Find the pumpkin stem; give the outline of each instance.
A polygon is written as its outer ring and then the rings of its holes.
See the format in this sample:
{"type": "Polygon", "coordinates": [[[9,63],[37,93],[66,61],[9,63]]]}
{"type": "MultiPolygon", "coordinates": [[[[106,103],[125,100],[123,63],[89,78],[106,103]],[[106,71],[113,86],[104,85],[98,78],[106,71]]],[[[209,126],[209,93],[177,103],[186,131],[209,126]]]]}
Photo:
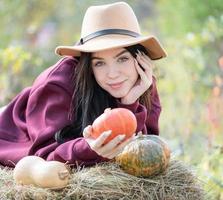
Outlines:
{"type": "Polygon", "coordinates": [[[110,111],[112,109],[110,108],[106,108],[104,111],[104,113],[106,113],[110,111]]]}
{"type": "Polygon", "coordinates": [[[73,165],[69,164],[69,161],[65,161],[67,162],[65,163],[64,164],[69,173],[71,173],[71,166],[73,165]]]}
{"type": "Polygon", "coordinates": [[[142,131],[141,131],[137,133],[137,136],[142,137],[140,136],[144,136],[143,135],[142,131]]]}
{"type": "Polygon", "coordinates": [[[68,170],[66,170],[58,172],[58,175],[61,180],[65,180],[69,175],[70,174],[68,170]]]}

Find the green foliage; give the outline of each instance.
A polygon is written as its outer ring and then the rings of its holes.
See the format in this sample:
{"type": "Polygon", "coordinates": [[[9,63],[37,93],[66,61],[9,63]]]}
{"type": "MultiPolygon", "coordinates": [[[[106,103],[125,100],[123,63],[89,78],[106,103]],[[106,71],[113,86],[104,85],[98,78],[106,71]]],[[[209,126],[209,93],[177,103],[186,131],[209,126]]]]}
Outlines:
{"type": "Polygon", "coordinates": [[[223,5],[221,0],[192,0],[182,1],[184,0],[158,0],[157,4],[156,4],[160,17],[159,16],[160,29],[165,30],[163,33],[170,36],[174,36],[176,38],[180,37],[184,37],[185,33],[192,32],[200,32],[206,21],[209,16],[212,16],[217,19],[222,15],[223,5]]]}
{"type": "MultiPolygon", "coordinates": [[[[140,20],[143,33],[155,34],[161,41],[169,56],[163,60],[155,62],[156,66],[154,72],[156,76],[163,110],[160,119],[160,129],[161,135],[167,138],[173,150],[173,155],[197,167],[199,175],[203,180],[208,181],[208,186],[215,194],[215,199],[223,198],[222,187],[222,152],[223,130],[223,118],[221,102],[223,102],[223,68],[219,64],[219,59],[223,54],[223,5],[222,0],[186,0],[159,0],[155,1],[129,0],[127,2],[132,6],[140,20]]],[[[0,5],[0,25],[1,29],[0,36],[0,90],[1,94],[0,105],[6,104],[20,91],[25,87],[29,86],[38,74],[46,68],[55,63],[59,58],[54,54],[54,50],[57,45],[72,45],[79,39],[82,20],[84,13],[88,6],[114,2],[106,0],[90,0],[82,1],[64,0],[63,2],[56,0],[31,0],[15,1],[1,0],[0,5]]]]}
{"type": "Polygon", "coordinates": [[[38,58],[33,59],[32,55],[28,52],[27,52],[20,47],[18,46],[12,46],[4,49],[0,49],[0,80],[1,84],[0,89],[0,93],[5,95],[1,95],[0,104],[2,104],[3,105],[9,101],[14,97],[16,93],[20,92],[21,88],[25,86],[31,85],[34,76],[38,71],[36,67],[38,67],[41,63],[42,65],[42,60],[38,58]]]}
{"type": "MultiPolygon", "coordinates": [[[[223,13],[222,15],[223,6],[222,2],[217,0],[211,1],[196,1],[192,0],[184,1],[170,0],[172,1],[159,0],[156,6],[160,16],[157,20],[169,57],[160,63],[158,73],[160,78],[159,85],[159,89],[162,95],[161,98],[163,106],[163,111],[160,122],[161,126],[161,133],[168,137],[172,143],[173,152],[179,156],[179,158],[196,166],[200,169],[199,174],[202,179],[208,183],[215,197],[215,199],[221,199],[223,195],[222,190],[223,189],[222,182],[222,153],[216,153],[215,146],[222,147],[223,135],[222,121],[223,117],[221,110],[222,109],[217,103],[223,102],[222,94],[223,78],[223,72],[218,63],[218,59],[223,55],[223,13]],[[220,91],[220,95],[216,95],[212,90],[217,87],[220,91]],[[217,122],[213,121],[213,116],[216,118],[217,122]]],[[[210,190],[207,186],[207,191],[210,190]]]]}
{"type": "Polygon", "coordinates": [[[214,199],[219,199],[221,200],[223,196],[222,192],[223,184],[222,180],[223,174],[222,165],[223,167],[223,147],[219,146],[215,146],[212,150],[203,156],[201,161],[200,164],[197,165],[197,171],[200,177],[204,181],[207,183],[205,189],[211,193],[214,199]]]}

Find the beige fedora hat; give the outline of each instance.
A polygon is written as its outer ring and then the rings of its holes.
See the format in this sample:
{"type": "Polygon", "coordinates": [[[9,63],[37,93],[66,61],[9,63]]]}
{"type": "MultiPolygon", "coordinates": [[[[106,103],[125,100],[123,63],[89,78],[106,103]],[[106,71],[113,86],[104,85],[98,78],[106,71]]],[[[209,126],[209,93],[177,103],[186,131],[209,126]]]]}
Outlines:
{"type": "Polygon", "coordinates": [[[142,36],[141,33],[138,21],[131,7],[127,3],[123,2],[117,2],[115,3],[97,6],[90,6],[86,12],[82,23],[81,38],[74,46],[58,46],[55,50],[56,54],[60,55],[73,56],[80,56],[80,52],[95,52],[114,48],[132,46],[130,45],[140,44],[144,46],[148,51],[150,58],[154,60],[166,57],[166,53],[157,38],[151,35],[147,36],[142,36]]]}

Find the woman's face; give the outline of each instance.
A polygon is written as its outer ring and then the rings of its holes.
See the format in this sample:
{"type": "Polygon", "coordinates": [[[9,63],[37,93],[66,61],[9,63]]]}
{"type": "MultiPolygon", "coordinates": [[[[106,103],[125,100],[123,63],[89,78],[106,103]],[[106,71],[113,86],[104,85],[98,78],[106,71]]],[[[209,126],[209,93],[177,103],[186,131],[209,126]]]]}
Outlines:
{"type": "Polygon", "coordinates": [[[132,55],[126,49],[122,48],[118,48],[116,49],[106,50],[92,53],[92,62],[91,60],[93,73],[97,82],[100,86],[114,97],[117,98],[121,98],[127,95],[130,90],[134,85],[136,82],[138,78],[138,73],[136,70],[134,63],[134,59],[132,55]]]}

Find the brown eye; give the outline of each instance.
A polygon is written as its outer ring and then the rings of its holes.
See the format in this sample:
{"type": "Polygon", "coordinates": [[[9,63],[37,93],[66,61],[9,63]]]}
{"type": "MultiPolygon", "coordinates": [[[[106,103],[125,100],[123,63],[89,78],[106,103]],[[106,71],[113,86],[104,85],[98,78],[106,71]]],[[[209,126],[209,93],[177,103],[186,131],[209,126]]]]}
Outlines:
{"type": "Polygon", "coordinates": [[[127,57],[120,57],[118,60],[118,62],[124,62],[130,59],[127,57]]]}
{"type": "Polygon", "coordinates": [[[105,63],[101,61],[99,61],[95,63],[92,65],[98,67],[103,65],[105,63]]]}

